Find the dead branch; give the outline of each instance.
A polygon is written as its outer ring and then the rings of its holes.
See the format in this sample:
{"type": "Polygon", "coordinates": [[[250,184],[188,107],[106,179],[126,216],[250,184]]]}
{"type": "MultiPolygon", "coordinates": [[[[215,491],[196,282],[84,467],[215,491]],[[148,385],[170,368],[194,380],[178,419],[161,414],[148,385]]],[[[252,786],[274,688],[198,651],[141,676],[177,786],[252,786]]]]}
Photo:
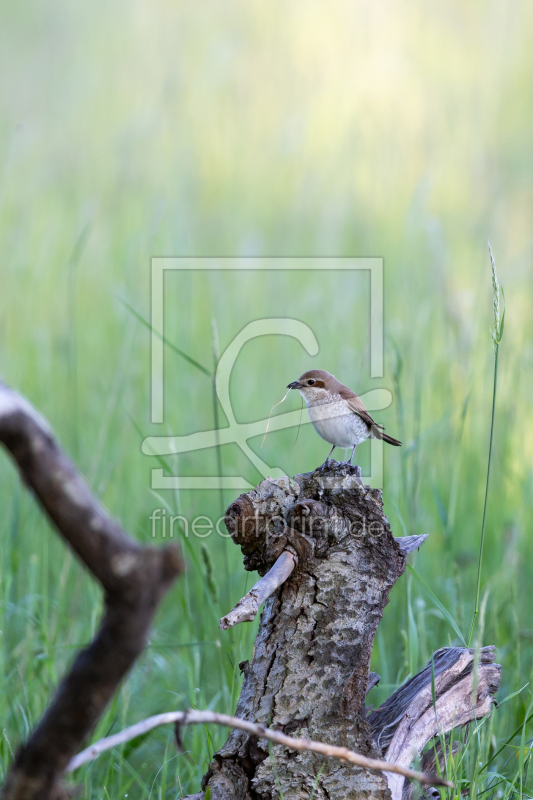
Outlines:
{"type": "Polygon", "coordinates": [[[106,750],[114,748],[163,724],[178,723],[182,726],[189,724],[216,724],[242,730],[261,739],[266,739],[295,751],[310,751],[332,758],[336,758],[367,769],[384,770],[415,780],[424,785],[437,785],[453,787],[453,784],[434,775],[421,773],[386,761],[368,758],[343,747],[334,746],[306,739],[297,739],[259,725],[234,717],[209,711],[189,710],[185,712],[169,712],[153,716],[133,725],[114,735],[100,740],[77,755],[68,766],[67,771],[72,771],[97,757],[106,750]]]}
{"type": "Polygon", "coordinates": [[[56,442],[47,423],[26,399],[0,382],[0,441],[17,462],[22,478],[33,492],[64,540],[101,585],[105,593],[105,609],[98,635],[76,658],[69,672],[62,681],[52,702],[28,740],[17,752],[1,794],[2,800],[56,800],[66,795],[59,782],[68,764],[96,723],[121,681],[145,647],[147,634],[158,603],[181,570],[181,563],[176,546],[159,549],[142,547],[130,538],[97,501],[80,475],[56,442]]]}
{"type": "Polygon", "coordinates": [[[285,550],[276,561],[274,565],[260,581],[255,584],[252,588],[220,622],[220,628],[226,630],[242,622],[253,621],[262,603],[287,579],[294,569],[297,563],[297,558],[291,551],[285,550]]]}
{"type": "MultiPolygon", "coordinates": [[[[424,670],[401,687],[377,710],[368,715],[368,719],[377,742],[386,749],[385,760],[407,766],[420,754],[431,739],[489,714],[494,702],[493,697],[499,687],[501,675],[501,666],[494,663],[495,647],[484,647],[480,652],[479,663],[476,668],[474,650],[458,648],[444,648],[436,652],[424,670]],[[432,661],[435,680],[435,706],[433,702],[432,678],[432,661]]],[[[386,776],[393,800],[401,800],[404,787],[404,777],[398,774],[386,776]]]]}

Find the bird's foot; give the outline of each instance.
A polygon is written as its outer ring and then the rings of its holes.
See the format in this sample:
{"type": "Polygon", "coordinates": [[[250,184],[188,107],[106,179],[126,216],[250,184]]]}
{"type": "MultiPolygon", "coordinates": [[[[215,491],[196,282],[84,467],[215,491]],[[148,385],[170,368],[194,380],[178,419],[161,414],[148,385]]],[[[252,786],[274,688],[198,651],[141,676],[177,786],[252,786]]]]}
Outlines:
{"type": "Polygon", "coordinates": [[[355,470],[355,473],[354,473],[356,477],[361,478],[361,468],[357,465],[355,463],[355,465],[351,463],[351,460],[347,460],[349,461],[341,462],[345,465],[350,467],[351,469],[355,470]]]}

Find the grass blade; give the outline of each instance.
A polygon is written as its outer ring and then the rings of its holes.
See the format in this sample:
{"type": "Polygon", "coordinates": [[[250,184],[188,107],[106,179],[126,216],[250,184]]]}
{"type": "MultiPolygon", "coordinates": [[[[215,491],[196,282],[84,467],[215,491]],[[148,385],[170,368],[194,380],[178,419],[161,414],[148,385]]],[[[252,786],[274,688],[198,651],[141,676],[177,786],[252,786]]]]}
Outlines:
{"type": "Polygon", "coordinates": [[[164,336],[152,327],[152,325],[139,314],[134,308],[121,298],[118,298],[122,304],[126,307],[133,316],[153,333],[161,339],[165,345],[169,347],[172,351],[184,358],[185,360],[204,374],[211,377],[213,373],[183,351],[178,348],[164,336]]]}
{"type": "Polygon", "coordinates": [[[451,615],[422,578],[414,569],[411,565],[407,564],[407,568],[411,573],[419,582],[426,593],[448,621],[460,639],[465,648],[467,644],[456,622],[451,615]]]}

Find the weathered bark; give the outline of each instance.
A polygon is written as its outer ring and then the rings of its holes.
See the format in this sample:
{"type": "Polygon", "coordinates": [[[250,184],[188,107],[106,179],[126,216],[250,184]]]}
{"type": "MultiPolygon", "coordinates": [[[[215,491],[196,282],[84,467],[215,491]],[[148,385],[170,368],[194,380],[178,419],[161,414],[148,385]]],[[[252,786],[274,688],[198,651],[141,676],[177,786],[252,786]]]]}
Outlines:
{"type": "MultiPolygon", "coordinates": [[[[236,716],[291,734],[344,746],[369,757],[381,756],[365,714],[364,700],[369,680],[369,665],[374,637],[391,589],[405,569],[405,552],[421,541],[410,536],[404,548],[394,538],[382,509],[381,492],[362,485],[357,468],[333,463],[328,469],[294,477],[264,481],[254,490],[238,498],[228,509],[226,523],[234,541],[242,547],[246,568],[265,574],[285,549],[297,555],[298,565],[284,584],[265,603],[251,663],[242,662],[243,683],[236,716]]],[[[309,752],[293,753],[278,745],[271,746],[271,759],[267,742],[235,730],[213,760],[202,786],[210,788],[212,800],[270,800],[282,795],[293,800],[308,799],[314,789],[314,798],[370,798],[384,800],[390,797],[384,774],[333,762],[309,752]]]]}
{"type": "MultiPolygon", "coordinates": [[[[461,727],[490,713],[501,678],[501,666],[494,663],[495,647],[481,648],[477,666],[474,651],[466,648],[452,647],[438,650],[423,670],[403,685],[378,709],[368,715],[368,721],[372,728],[375,741],[383,750],[386,761],[408,767],[414,759],[414,754],[420,754],[428,743],[435,737],[444,735],[453,729],[461,727]]],[[[401,774],[386,774],[393,800],[401,800],[402,796],[409,794],[408,788],[409,784],[401,774]]],[[[433,763],[429,755],[425,765],[433,763]]]]}
{"type": "Polygon", "coordinates": [[[47,423],[27,401],[0,381],[0,440],[17,463],[22,476],[63,538],[103,587],[105,594],[105,609],[100,629],[92,643],[79,654],[61,683],[51,704],[25,744],[19,748],[1,793],[2,800],[56,800],[69,794],[60,782],[63,772],[92,729],[122,680],[145,646],[148,630],[159,602],[180,571],[181,563],[176,546],[159,549],[140,547],[107,513],[92,494],[80,475],[54,439],[47,423]]]}

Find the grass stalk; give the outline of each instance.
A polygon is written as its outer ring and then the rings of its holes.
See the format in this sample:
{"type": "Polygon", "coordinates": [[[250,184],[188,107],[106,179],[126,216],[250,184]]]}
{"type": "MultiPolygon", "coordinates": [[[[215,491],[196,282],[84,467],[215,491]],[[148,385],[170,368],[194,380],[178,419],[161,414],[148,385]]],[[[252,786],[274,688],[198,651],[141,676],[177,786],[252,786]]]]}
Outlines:
{"type": "Polygon", "coordinates": [[[492,455],[495,417],[495,406],[497,386],[499,345],[503,335],[505,311],[505,306],[500,320],[500,287],[498,282],[495,263],[489,241],[489,251],[492,269],[493,293],[494,329],[491,333],[494,349],[494,366],[491,420],[488,458],[485,491],[480,544],[478,560],[478,567],[474,611],[468,641],[468,647],[471,643],[476,622],[479,612],[479,603],[483,554],[490,474],[492,455]]]}

